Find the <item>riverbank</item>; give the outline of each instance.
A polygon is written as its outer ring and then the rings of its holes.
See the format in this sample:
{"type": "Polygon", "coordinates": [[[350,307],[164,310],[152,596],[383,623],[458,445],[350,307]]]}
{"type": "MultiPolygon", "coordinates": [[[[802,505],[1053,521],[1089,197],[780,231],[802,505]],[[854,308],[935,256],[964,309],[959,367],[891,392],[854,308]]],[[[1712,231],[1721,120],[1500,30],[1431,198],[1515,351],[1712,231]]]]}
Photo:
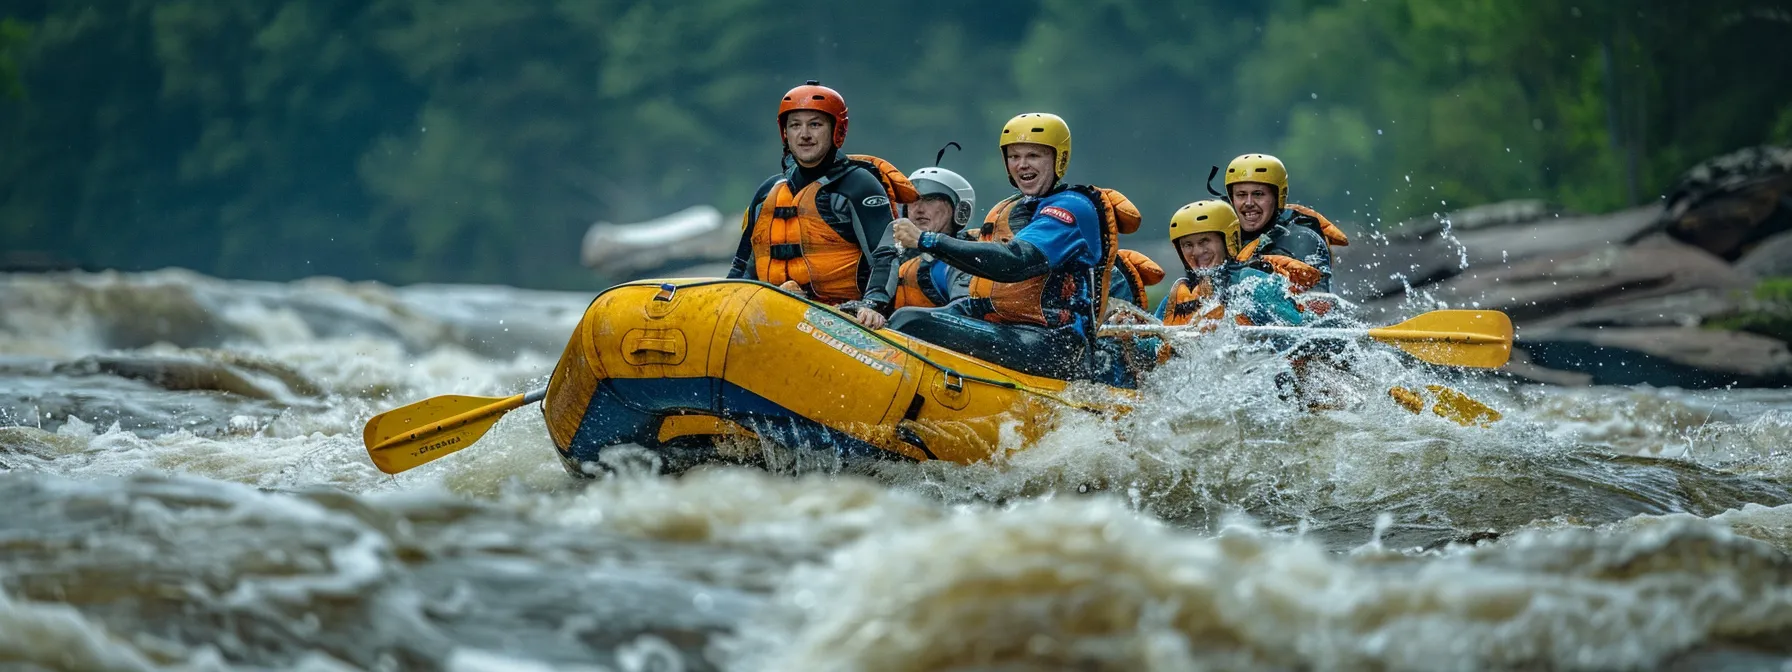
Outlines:
{"type": "Polygon", "coordinates": [[[1786,320],[1791,293],[1778,290],[1778,279],[1792,274],[1792,149],[1763,147],[1718,157],[1692,168],[1659,203],[1605,214],[1568,213],[1536,201],[1505,202],[1472,208],[1427,221],[1410,222],[1386,236],[1358,242],[1339,251],[1337,285],[1372,316],[1396,317],[1441,306],[1491,308],[1509,313],[1517,327],[1516,353],[1504,373],[1529,381],[1571,385],[1644,385],[1692,388],[1792,386],[1792,353],[1788,352],[1786,320]]]}

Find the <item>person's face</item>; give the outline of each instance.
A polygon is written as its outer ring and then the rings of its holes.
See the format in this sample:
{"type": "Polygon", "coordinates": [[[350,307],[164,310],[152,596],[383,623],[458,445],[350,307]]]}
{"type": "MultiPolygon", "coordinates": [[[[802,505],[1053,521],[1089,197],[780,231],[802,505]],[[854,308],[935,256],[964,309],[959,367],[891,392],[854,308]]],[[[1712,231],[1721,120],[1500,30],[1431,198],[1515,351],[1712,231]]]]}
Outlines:
{"type": "Polygon", "coordinates": [[[1213,268],[1222,264],[1226,255],[1223,234],[1210,231],[1183,236],[1175,241],[1176,248],[1184,263],[1188,268],[1197,269],[1213,268]]]}
{"type": "Polygon", "coordinates": [[[1053,165],[1055,157],[1055,150],[1048,146],[1031,143],[1018,143],[1004,147],[1004,153],[1008,174],[1022,193],[1031,196],[1043,195],[1052,185],[1056,177],[1053,165]]]}
{"type": "Polygon", "coordinates": [[[942,233],[950,232],[953,225],[953,207],[948,199],[938,196],[926,196],[907,206],[907,216],[923,231],[942,233]]]}
{"type": "Polygon", "coordinates": [[[834,122],[832,117],[822,112],[811,110],[795,110],[786,115],[783,130],[785,140],[791,153],[798,163],[806,168],[818,165],[832,147],[832,138],[834,122]]]}
{"type": "Polygon", "coordinates": [[[1275,186],[1261,183],[1241,182],[1232,185],[1230,189],[1231,203],[1239,216],[1241,227],[1246,233],[1256,234],[1266,228],[1273,219],[1276,199],[1275,186]]]}

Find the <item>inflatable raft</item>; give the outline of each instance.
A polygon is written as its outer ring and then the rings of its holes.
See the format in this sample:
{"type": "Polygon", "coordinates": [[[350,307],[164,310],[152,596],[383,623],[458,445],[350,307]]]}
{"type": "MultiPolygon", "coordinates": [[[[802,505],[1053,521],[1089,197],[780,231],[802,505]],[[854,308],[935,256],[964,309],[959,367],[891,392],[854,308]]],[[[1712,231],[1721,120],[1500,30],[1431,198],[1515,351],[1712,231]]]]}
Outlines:
{"type": "Polygon", "coordinates": [[[662,456],[671,470],[724,456],[717,446],[758,446],[758,439],[829,453],[844,459],[942,460],[971,464],[1000,454],[1007,433],[1027,445],[1051,429],[1064,412],[1113,412],[1131,391],[1082,382],[1114,403],[1092,404],[1071,399],[1070,382],[1023,374],[891,331],[866,329],[836,310],[755,280],[643,280],[616,286],[595,297],[572,334],[550,380],[542,408],[548,430],[568,471],[582,475],[606,447],[635,443],[662,456]]]}
{"type": "MultiPolygon", "coordinates": [[[[397,474],[459,451],[477,441],[507,412],[541,401],[546,426],[569,473],[591,476],[604,469],[604,449],[636,443],[664,458],[660,468],[675,472],[709,460],[757,462],[766,443],[845,458],[979,462],[1030,446],[1069,414],[1123,415],[1137,402],[1137,373],[1162,356],[1155,339],[1137,339],[1138,334],[1200,338],[1203,331],[1149,324],[1103,325],[1099,361],[1109,362],[1103,383],[1075,383],[1028,375],[887,330],[868,331],[838,311],[752,280],[695,279],[625,283],[596,296],[574,331],[546,387],[506,397],[439,395],[378,414],[364,425],[363,440],[373,464],[384,473],[397,474]]],[[[1499,311],[1441,309],[1416,316],[1395,325],[1369,328],[1260,326],[1241,329],[1330,340],[1369,338],[1398,348],[1422,363],[1493,370],[1508,363],[1514,336],[1510,319],[1499,311]]],[[[1414,414],[1431,405],[1434,413],[1468,427],[1499,421],[1499,412],[1453,389],[1430,384],[1433,397],[1397,386],[1388,393],[1414,414]]]]}

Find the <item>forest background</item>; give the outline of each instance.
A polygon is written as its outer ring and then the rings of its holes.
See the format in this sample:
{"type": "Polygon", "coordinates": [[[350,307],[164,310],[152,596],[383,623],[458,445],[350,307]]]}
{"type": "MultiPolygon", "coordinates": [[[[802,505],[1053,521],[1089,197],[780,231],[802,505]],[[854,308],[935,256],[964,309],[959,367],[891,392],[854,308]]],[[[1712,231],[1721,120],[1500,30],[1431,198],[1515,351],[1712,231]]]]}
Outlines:
{"type": "Polygon", "coordinates": [[[1693,162],[1749,145],[1792,142],[1792,3],[1743,0],[1280,0],[1202,3],[1123,0],[843,3],[826,0],[639,2],[612,0],[263,0],[223,3],[188,0],[8,0],[0,5],[0,252],[34,254],[86,268],[147,269],[177,266],[226,277],[281,280],[320,275],[394,283],[472,282],[591,291],[615,281],[578,266],[578,240],[594,221],[641,221],[702,203],[736,215],[755,186],[777,169],[776,98],[811,77],[843,91],[852,110],[848,151],[881,155],[907,172],[929,164],[948,140],[963,145],[941,164],[968,175],[986,206],[1009,192],[994,143],[1000,123],[1020,111],[1056,111],[1075,134],[1071,179],[1121,189],[1142,207],[1154,242],[1176,206],[1205,196],[1209,168],[1243,152],[1272,151],[1291,165],[1293,200],[1315,206],[1360,236],[1411,218],[1502,199],[1535,198],[1584,212],[1650,202],[1693,162]]]}

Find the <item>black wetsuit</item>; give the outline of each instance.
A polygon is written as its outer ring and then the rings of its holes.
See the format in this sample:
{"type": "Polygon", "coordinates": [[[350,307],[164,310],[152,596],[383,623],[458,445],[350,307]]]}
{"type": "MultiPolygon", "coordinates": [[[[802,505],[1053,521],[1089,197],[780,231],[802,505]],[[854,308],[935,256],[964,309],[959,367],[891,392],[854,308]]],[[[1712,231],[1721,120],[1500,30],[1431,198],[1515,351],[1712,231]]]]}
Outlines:
{"type": "Polygon", "coordinates": [[[1312,266],[1320,272],[1321,278],[1310,291],[1331,293],[1332,267],[1332,255],[1330,247],[1324,236],[1316,230],[1317,221],[1290,208],[1284,208],[1265,229],[1256,234],[1244,233],[1240,245],[1248,245],[1255,240],[1262,239],[1254,253],[1258,255],[1277,255],[1289,257],[1312,266]]]}

